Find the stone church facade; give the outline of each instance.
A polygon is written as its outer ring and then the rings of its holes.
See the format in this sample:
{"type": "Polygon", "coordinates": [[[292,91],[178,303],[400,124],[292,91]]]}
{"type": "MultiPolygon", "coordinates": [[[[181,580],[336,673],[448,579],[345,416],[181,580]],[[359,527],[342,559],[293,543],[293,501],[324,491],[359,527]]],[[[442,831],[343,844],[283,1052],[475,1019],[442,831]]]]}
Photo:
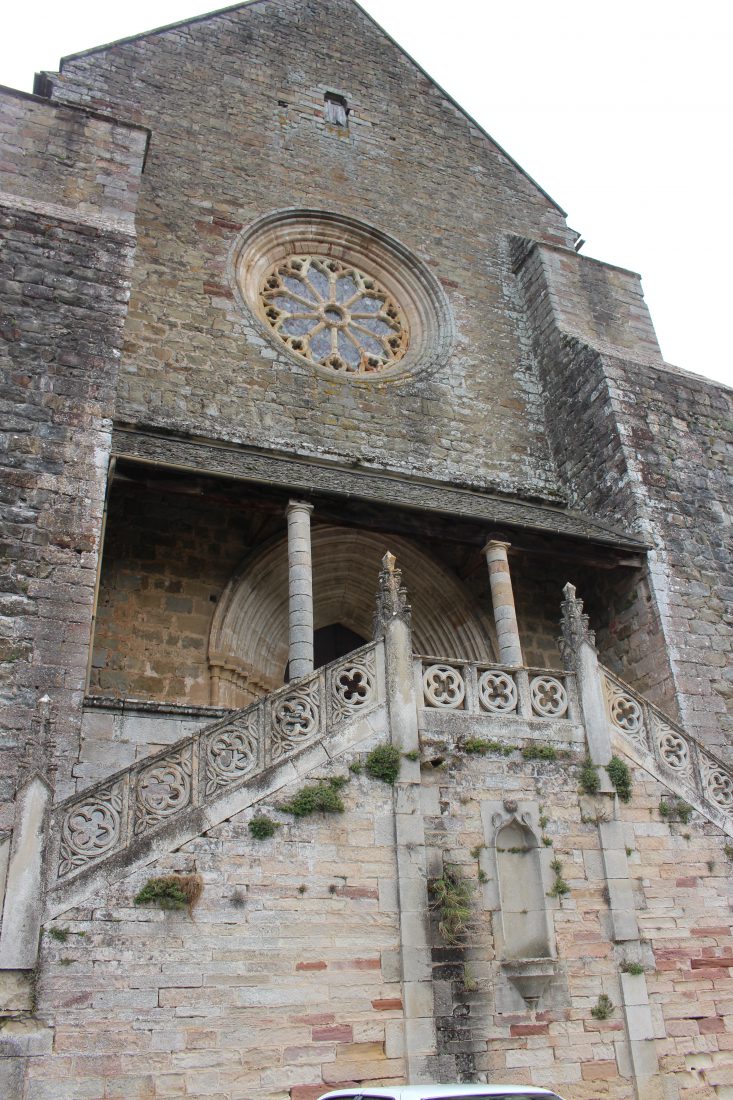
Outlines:
{"type": "Polygon", "coordinates": [[[257,0],[64,59],[58,73],[39,74],[34,94],[0,93],[0,346],[3,362],[0,857],[0,1091],[11,1100],[207,1097],[213,1100],[310,1100],[337,1085],[472,1080],[546,1085],[571,1100],[733,1098],[733,641],[731,557],[732,392],[663,362],[636,274],[583,256],[560,207],[351,0],[257,0]]]}

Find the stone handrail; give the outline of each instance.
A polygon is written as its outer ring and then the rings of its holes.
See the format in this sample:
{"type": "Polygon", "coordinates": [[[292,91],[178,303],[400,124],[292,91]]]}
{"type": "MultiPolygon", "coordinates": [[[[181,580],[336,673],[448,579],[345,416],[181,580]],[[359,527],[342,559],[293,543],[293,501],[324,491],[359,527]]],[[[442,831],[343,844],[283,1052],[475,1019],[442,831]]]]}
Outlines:
{"type": "MultiPolygon", "coordinates": [[[[157,840],[175,835],[180,823],[187,822],[184,832],[211,827],[211,807],[218,803],[229,814],[237,812],[236,795],[244,786],[260,784],[264,774],[320,742],[325,734],[377,708],[384,699],[382,642],[375,642],[239,710],[67,799],[54,808],[47,865],[48,889],[63,896],[77,893],[67,887],[112,863],[119,867],[141,853],[155,854],[157,840]]],[[[618,745],[677,795],[733,836],[733,771],[654,706],[607,670],[602,669],[609,727],[618,745]]],[[[578,707],[574,674],[552,670],[520,668],[464,660],[417,656],[414,660],[416,696],[424,708],[488,717],[534,719],[578,719],[578,707]]]]}
{"type": "Polygon", "coordinates": [[[527,668],[429,656],[416,656],[415,661],[416,693],[423,707],[481,716],[568,719],[577,720],[578,712],[574,674],[566,671],[527,668]]]}
{"type": "Polygon", "coordinates": [[[110,860],[121,861],[134,850],[153,850],[156,836],[218,800],[225,800],[273,766],[281,764],[323,738],[326,733],[374,709],[384,697],[382,642],[374,642],[210,725],[65,800],[54,809],[47,869],[49,888],[61,887],[110,860]]]}
{"type": "Polygon", "coordinates": [[[645,699],[607,669],[602,667],[608,719],[612,734],[627,753],[677,795],[726,831],[733,836],[733,771],[698,741],[683,730],[656,706],[645,699]]]}

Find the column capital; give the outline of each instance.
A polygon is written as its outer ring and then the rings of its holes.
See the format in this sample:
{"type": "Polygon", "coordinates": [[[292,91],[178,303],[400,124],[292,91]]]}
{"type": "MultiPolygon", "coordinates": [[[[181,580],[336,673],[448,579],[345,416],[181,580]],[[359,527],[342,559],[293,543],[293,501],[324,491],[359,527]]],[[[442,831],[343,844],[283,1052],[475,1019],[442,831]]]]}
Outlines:
{"type": "Polygon", "coordinates": [[[289,514],[293,511],[305,511],[309,513],[312,513],[314,509],[314,505],[306,501],[291,499],[288,502],[286,509],[286,514],[289,514]]]}
{"type": "Polygon", "coordinates": [[[488,553],[492,549],[501,547],[508,551],[512,544],[508,541],[497,536],[489,536],[486,543],[482,549],[482,553],[484,554],[488,553]]]}

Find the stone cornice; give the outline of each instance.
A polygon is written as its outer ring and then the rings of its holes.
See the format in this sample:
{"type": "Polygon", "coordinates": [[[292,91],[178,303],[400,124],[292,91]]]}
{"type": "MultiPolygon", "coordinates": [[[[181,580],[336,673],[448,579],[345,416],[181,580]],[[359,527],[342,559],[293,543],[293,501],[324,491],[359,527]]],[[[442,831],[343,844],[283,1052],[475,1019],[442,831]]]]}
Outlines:
{"type": "Polygon", "coordinates": [[[647,542],[594,520],[564,509],[496,496],[490,493],[382,471],[347,468],[339,465],[255,450],[239,445],[179,438],[137,429],[118,426],[114,429],[112,451],[117,457],[199,473],[267,484],[307,493],[323,493],[464,518],[485,523],[552,533],[638,553],[647,548],[647,542]]]}

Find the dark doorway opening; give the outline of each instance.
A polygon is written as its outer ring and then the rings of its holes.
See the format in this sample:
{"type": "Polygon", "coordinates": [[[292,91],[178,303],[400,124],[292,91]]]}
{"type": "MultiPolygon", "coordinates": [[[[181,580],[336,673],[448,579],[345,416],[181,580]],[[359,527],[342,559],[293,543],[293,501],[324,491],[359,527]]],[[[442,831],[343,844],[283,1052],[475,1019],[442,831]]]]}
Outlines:
{"type": "Polygon", "coordinates": [[[314,633],[314,663],[315,669],[321,667],[341,657],[366,644],[366,640],[355,632],[339,623],[317,629],[314,633]]]}
{"type": "MultiPolygon", "coordinates": [[[[314,668],[319,668],[341,657],[366,644],[367,640],[355,632],[339,623],[334,623],[314,631],[314,668]]],[[[285,671],[284,682],[288,683],[290,679],[288,664],[285,671]]]]}

